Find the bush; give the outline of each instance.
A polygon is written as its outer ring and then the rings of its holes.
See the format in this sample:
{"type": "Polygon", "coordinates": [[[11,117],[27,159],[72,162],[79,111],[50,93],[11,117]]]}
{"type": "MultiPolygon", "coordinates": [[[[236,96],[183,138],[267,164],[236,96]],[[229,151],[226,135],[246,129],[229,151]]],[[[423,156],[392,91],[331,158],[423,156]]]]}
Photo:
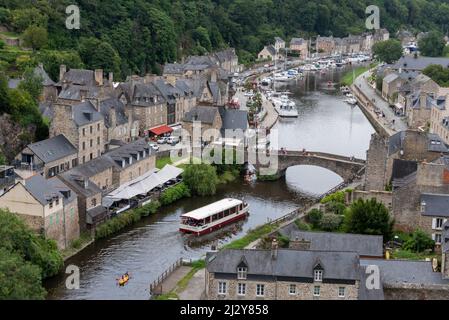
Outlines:
{"type": "Polygon", "coordinates": [[[323,231],[332,232],[337,231],[340,227],[341,226],[343,221],[343,217],[332,213],[330,214],[324,214],[320,222],[320,227],[323,231]]]}
{"type": "Polygon", "coordinates": [[[426,233],[421,230],[416,230],[415,232],[411,234],[409,238],[404,244],[404,245],[403,249],[412,251],[413,252],[419,253],[423,252],[427,250],[431,250],[433,251],[435,247],[435,241],[432,240],[426,233]]]}
{"type": "Polygon", "coordinates": [[[310,225],[302,221],[302,220],[299,219],[295,221],[295,223],[298,229],[302,231],[310,231],[311,229],[310,225]]]}
{"type": "Polygon", "coordinates": [[[216,168],[210,165],[206,164],[194,164],[187,166],[183,174],[184,182],[188,187],[191,191],[191,192],[200,196],[205,196],[214,195],[216,192],[216,188],[219,182],[216,170],[216,168]]]}
{"type": "Polygon", "coordinates": [[[160,204],[158,201],[154,201],[149,204],[143,207],[132,210],[124,213],[114,218],[113,218],[102,224],[95,230],[95,236],[96,240],[108,237],[133,224],[141,220],[142,217],[145,217],[155,213],[160,206],[160,204]]]}
{"type": "Polygon", "coordinates": [[[317,209],[312,209],[308,214],[308,221],[312,224],[314,228],[318,228],[320,224],[321,220],[323,216],[323,212],[317,209]]]}
{"type": "Polygon", "coordinates": [[[332,212],[337,215],[343,215],[346,209],[346,205],[343,203],[338,202],[334,201],[332,201],[326,204],[326,208],[327,210],[332,212]]]}
{"type": "Polygon", "coordinates": [[[339,191],[327,196],[321,200],[322,205],[323,204],[326,204],[331,202],[342,203],[344,204],[345,202],[345,197],[346,191],[339,191]]]}
{"type": "Polygon", "coordinates": [[[277,239],[278,243],[280,248],[289,248],[290,242],[290,238],[287,236],[283,235],[279,233],[278,232],[277,239]]]}
{"type": "Polygon", "coordinates": [[[161,204],[165,206],[173,203],[183,198],[190,197],[191,195],[190,191],[186,184],[185,183],[181,183],[164,191],[160,198],[160,200],[161,204]]]}
{"type": "Polygon", "coordinates": [[[394,220],[390,217],[389,210],[381,203],[374,199],[367,201],[360,199],[353,203],[348,209],[345,215],[345,219],[344,223],[346,232],[357,234],[378,235],[383,235],[385,242],[391,239],[394,224],[394,220]]]}

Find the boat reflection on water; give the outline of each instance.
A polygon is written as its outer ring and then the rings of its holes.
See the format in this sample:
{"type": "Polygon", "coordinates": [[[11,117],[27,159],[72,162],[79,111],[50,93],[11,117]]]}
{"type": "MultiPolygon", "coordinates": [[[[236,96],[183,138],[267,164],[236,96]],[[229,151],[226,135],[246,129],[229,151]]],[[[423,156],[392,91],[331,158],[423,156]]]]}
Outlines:
{"type": "Polygon", "coordinates": [[[248,222],[248,216],[245,220],[241,220],[237,222],[230,224],[226,226],[221,229],[217,230],[205,235],[200,236],[190,235],[184,235],[183,238],[185,246],[185,249],[192,248],[192,249],[205,247],[209,246],[218,248],[218,244],[224,242],[242,232],[244,224],[248,222]]]}

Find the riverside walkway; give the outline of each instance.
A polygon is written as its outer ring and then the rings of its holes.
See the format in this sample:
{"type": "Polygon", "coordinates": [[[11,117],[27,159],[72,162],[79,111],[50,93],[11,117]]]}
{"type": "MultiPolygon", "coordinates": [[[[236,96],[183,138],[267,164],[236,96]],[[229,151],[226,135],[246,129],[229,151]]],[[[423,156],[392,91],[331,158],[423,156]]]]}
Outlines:
{"type": "Polygon", "coordinates": [[[368,82],[368,80],[373,71],[371,70],[358,77],[350,88],[358,101],[361,109],[365,115],[373,125],[378,133],[386,137],[389,137],[401,131],[407,130],[408,127],[403,118],[396,115],[390,107],[388,102],[386,102],[368,82]],[[385,117],[381,116],[379,113],[385,115],[385,117]]]}

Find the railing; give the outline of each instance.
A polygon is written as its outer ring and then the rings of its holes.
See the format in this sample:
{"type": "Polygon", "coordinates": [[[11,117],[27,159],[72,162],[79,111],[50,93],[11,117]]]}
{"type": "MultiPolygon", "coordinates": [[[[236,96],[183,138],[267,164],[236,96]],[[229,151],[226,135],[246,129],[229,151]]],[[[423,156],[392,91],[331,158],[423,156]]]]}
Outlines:
{"type": "Polygon", "coordinates": [[[11,176],[3,178],[0,178],[0,188],[1,186],[5,186],[9,185],[14,184],[15,180],[15,177],[11,176]]]}
{"type": "Polygon", "coordinates": [[[186,260],[182,258],[180,258],[166,270],[151,284],[150,285],[150,294],[153,295],[161,295],[162,293],[162,287],[161,285],[163,281],[167,279],[170,275],[180,267],[186,264],[186,260]]]}
{"type": "Polygon", "coordinates": [[[44,166],[43,164],[33,164],[25,163],[18,161],[13,161],[12,166],[14,166],[15,169],[20,170],[35,171],[39,171],[43,170],[44,166]]]}

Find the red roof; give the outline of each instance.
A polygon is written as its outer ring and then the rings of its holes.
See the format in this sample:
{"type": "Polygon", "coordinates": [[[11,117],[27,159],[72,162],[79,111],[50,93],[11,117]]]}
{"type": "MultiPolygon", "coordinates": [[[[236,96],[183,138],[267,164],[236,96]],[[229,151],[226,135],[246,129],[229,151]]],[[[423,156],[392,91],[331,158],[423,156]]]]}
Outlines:
{"type": "Polygon", "coordinates": [[[166,125],[164,125],[159,127],[158,127],[148,130],[152,133],[157,136],[164,135],[162,134],[172,133],[174,130],[170,127],[166,125]]]}

